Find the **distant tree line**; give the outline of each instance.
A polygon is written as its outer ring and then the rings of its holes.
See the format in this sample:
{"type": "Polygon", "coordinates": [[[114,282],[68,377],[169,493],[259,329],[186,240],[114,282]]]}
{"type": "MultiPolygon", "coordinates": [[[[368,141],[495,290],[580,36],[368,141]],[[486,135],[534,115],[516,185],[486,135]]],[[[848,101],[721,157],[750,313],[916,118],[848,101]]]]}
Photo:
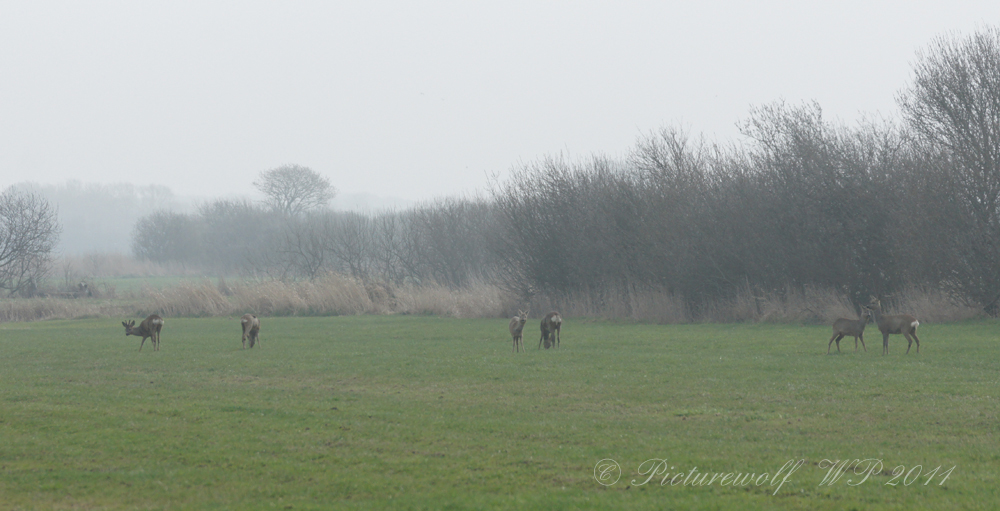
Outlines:
{"type": "Polygon", "coordinates": [[[457,287],[488,281],[527,296],[545,294],[556,300],[571,293],[596,294],[655,290],[681,295],[692,309],[746,289],[771,293],[810,287],[838,290],[859,304],[871,295],[887,297],[909,286],[932,286],[996,315],[1000,295],[1000,31],[991,27],[964,38],[939,38],[917,59],[913,83],[898,95],[903,119],[864,122],[852,128],[828,122],[818,104],[773,104],[755,108],[742,125],[743,143],[726,146],[711,144],[671,127],[642,138],[628,155],[618,158],[597,157],[574,163],[551,157],[514,168],[507,179],[494,181],[487,198],[445,200],[402,211],[364,215],[324,211],[322,201],[295,206],[219,200],[192,214],[155,213],[138,222],[133,235],[133,253],[142,258],[198,264],[222,272],[239,272],[285,278],[313,278],[326,270],[345,273],[367,281],[393,284],[430,282],[457,287]]]}
{"type": "Polygon", "coordinates": [[[323,208],[334,194],[331,185],[307,167],[288,166],[263,173],[257,183],[268,198],[260,203],[244,200],[219,200],[202,205],[193,215],[158,211],[136,222],[132,237],[132,253],[141,259],[194,265],[218,273],[282,279],[313,279],[327,272],[340,272],[367,282],[392,285],[434,283],[457,287],[488,280],[493,265],[487,239],[494,224],[491,209],[486,201],[447,200],[398,212],[392,211],[370,214],[336,212],[323,208]],[[300,186],[283,181],[300,180],[309,186],[300,186]]]}

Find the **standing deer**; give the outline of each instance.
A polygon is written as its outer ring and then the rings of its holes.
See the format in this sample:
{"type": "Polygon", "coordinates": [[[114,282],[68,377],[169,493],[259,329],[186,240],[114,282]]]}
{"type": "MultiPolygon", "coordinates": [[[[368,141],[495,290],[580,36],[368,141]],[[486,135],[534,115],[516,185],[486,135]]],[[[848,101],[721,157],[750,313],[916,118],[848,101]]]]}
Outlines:
{"type": "Polygon", "coordinates": [[[135,321],[131,320],[122,323],[125,328],[125,335],[142,336],[139,350],[140,352],[147,337],[150,338],[153,345],[154,351],[158,351],[160,342],[160,332],[164,323],[164,319],[154,313],[142,321],[138,327],[135,327],[135,321]]]}
{"type": "Polygon", "coordinates": [[[907,355],[914,341],[916,341],[917,349],[918,354],[920,344],[916,332],[919,322],[915,317],[906,314],[898,315],[883,315],[882,313],[880,301],[873,296],[869,307],[874,319],[883,335],[883,355],[888,354],[888,340],[890,334],[903,334],[908,342],[907,355]]]}
{"type": "Polygon", "coordinates": [[[539,349],[541,349],[544,340],[546,350],[551,346],[558,346],[560,339],[560,334],[562,319],[558,312],[553,311],[547,314],[541,321],[540,329],[541,331],[541,337],[539,343],[539,349]]]}
{"type": "Polygon", "coordinates": [[[252,314],[248,313],[241,317],[242,330],[243,334],[242,338],[243,346],[245,350],[247,341],[249,338],[251,350],[259,341],[258,334],[259,334],[260,326],[259,318],[252,314]]]}
{"type": "Polygon", "coordinates": [[[840,352],[839,343],[842,338],[846,336],[853,336],[855,339],[855,352],[858,352],[858,341],[860,337],[862,347],[867,351],[863,338],[863,333],[866,326],[872,316],[871,310],[866,307],[862,307],[861,319],[855,320],[844,318],[837,319],[833,324],[833,334],[828,345],[828,354],[830,354],[830,347],[835,341],[838,348],[838,353],[840,352]]]}
{"type": "Polygon", "coordinates": [[[524,311],[519,311],[518,315],[511,318],[509,325],[509,330],[513,340],[513,349],[518,352],[523,345],[522,337],[523,328],[527,319],[527,313],[524,311]]]}

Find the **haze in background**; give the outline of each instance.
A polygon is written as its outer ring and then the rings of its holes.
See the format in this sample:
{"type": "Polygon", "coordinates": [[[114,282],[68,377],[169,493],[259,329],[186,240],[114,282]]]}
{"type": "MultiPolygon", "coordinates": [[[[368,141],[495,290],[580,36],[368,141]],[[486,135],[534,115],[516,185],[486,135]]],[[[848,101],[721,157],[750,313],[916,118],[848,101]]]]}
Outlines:
{"type": "MultiPolygon", "coordinates": [[[[183,196],[175,194],[170,188],[158,185],[137,186],[127,183],[102,184],[98,183],[84,183],[73,180],[61,184],[47,185],[30,182],[24,182],[14,185],[19,189],[41,195],[57,208],[58,220],[62,230],[56,249],[57,255],[82,255],[96,253],[113,253],[130,254],[132,231],[135,224],[142,217],[156,211],[171,211],[177,213],[192,213],[201,205],[216,199],[244,199],[248,197],[230,196],[207,197],[203,196],[183,196]]],[[[390,209],[400,209],[413,205],[413,201],[395,198],[380,197],[370,194],[342,194],[329,203],[332,210],[343,211],[369,212],[390,209]]]]}
{"type": "Polygon", "coordinates": [[[717,141],[734,141],[750,107],[783,99],[793,104],[816,99],[829,117],[851,122],[864,114],[895,114],[894,94],[907,83],[913,56],[936,36],[1000,21],[995,2],[983,1],[718,2],[338,2],[310,1],[278,3],[251,0],[238,2],[4,2],[0,14],[0,188],[23,181],[60,186],[71,180],[108,185],[125,182],[137,187],[166,186],[179,196],[251,196],[253,179],[262,170],[292,163],[309,167],[328,177],[342,193],[417,200],[483,191],[488,176],[548,154],[582,158],[594,153],[619,154],[631,148],[637,137],[666,125],[680,125],[717,141]]]}

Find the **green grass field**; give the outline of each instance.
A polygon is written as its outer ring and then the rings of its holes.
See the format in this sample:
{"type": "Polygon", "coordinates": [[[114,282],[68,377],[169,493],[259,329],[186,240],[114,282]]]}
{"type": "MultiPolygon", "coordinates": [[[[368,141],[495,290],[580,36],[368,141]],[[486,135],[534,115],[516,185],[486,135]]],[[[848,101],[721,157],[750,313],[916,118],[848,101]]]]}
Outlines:
{"type": "Polygon", "coordinates": [[[826,355],[829,327],[774,325],[702,325],[660,326],[567,319],[560,350],[536,351],[538,319],[528,322],[525,353],[512,354],[505,320],[463,320],[406,316],[262,318],[262,347],[241,351],[238,318],[167,319],[159,353],[125,335],[119,319],[0,324],[0,507],[7,509],[889,509],[992,509],[1000,499],[997,321],[921,326],[922,352],[905,355],[905,340],[893,335],[890,355],[882,357],[879,332],[869,326],[868,352],[853,353],[853,342],[842,342],[843,354],[826,355]],[[823,485],[827,460],[881,459],[865,480],[863,468],[823,485]],[[614,459],[622,469],[619,481],[606,487],[595,480],[595,467],[601,459],[614,459]],[[724,474],[769,473],[761,484],[722,484],[724,474]],[[668,474],[642,475],[652,459],[666,459],[668,474]],[[788,460],[805,460],[796,472],[773,476],[788,460]]]}

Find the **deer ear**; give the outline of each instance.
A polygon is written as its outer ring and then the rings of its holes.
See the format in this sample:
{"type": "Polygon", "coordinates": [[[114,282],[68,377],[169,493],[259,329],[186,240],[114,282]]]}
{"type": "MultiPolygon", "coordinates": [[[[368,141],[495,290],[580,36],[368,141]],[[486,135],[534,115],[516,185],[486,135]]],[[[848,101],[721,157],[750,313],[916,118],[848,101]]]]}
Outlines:
{"type": "Polygon", "coordinates": [[[127,322],[124,322],[123,320],[122,325],[127,328],[129,326],[125,323],[127,322]]]}

